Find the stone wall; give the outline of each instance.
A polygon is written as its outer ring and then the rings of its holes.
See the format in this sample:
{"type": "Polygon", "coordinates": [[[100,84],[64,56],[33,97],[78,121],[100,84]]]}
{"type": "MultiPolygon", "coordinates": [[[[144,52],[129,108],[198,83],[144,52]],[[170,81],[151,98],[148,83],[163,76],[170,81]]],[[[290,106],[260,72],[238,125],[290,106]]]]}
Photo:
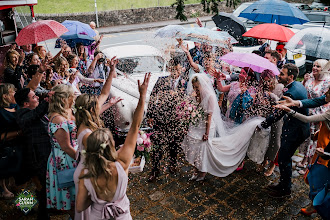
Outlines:
{"type": "MultiPolygon", "coordinates": [[[[135,24],[153,22],[159,21],[174,20],[176,15],[176,11],[175,7],[166,6],[168,7],[159,7],[145,8],[131,9],[111,11],[104,11],[98,12],[99,23],[100,27],[105,27],[130,24],[135,24]]],[[[95,12],[90,12],[88,13],[83,13],[61,14],[36,14],[36,18],[45,20],[48,19],[55,20],[59,22],[63,22],[65,20],[77,20],[85,23],[89,23],[91,21],[95,21],[95,12]]],[[[185,13],[187,17],[199,17],[211,15],[204,12],[201,4],[191,4],[185,6],[185,13]]],[[[219,7],[219,11],[231,12],[235,9],[226,7],[225,0],[219,7]]],[[[297,2],[310,3],[314,0],[297,0],[291,2],[297,2]]],[[[248,2],[251,0],[241,0],[241,2],[248,2]]]]}

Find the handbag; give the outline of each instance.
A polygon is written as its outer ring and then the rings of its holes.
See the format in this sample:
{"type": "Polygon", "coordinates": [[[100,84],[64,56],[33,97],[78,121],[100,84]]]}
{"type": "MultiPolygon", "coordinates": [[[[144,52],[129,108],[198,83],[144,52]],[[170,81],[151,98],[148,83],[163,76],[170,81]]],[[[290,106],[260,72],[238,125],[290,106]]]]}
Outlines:
{"type": "Polygon", "coordinates": [[[316,195],[313,201],[313,205],[315,209],[316,209],[319,215],[324,219],[330,219],[330,185],[328,184],[326,184],[324,188],[316,195]]]}
{"type": "Polygon", "coordinates": [[[309,172],[307,176],[310,188],[309,196],[312,201],[316,195],[324,188],[326,184],[330,185],[330,168],[329,170],[326,166],[317,163],[319,156],[318,156],[313,165],[309,167],[309,172]]]}
{"type": "Polygon", "coordinates": [[[20,170],[22,161],[22,149],[21,149],[17,146],[13,146],[13,144],[9,142],[6,142],[7,136],[7,132],[6,132],[4,137],[0,144],[0,177],[2,178],[6,178],[11,176],[18,172],[20,170]]]}
{"type": "MultiPolygon", "coordinates": [[[[57,169],[56,161],[55,157],[54,148],[55,145],[53,139],[53,135],[50,131],[51,135],[51,138],[50,138],[52,146],[52,151],[54,164],[56,172],[58,187],[61,188],[67,188],[71,187],[75,185],[73,177],[76,168],[73,168],[62,170],[57,169]]],[[[70,136],[70,142],[73,147],[73,145],[71,135],[70,136]]],[[[66,156],[68,155],[64,154],[66,158],[66,156]]],[[[78,160],[77,162],[79,162],[78,160]]]]}

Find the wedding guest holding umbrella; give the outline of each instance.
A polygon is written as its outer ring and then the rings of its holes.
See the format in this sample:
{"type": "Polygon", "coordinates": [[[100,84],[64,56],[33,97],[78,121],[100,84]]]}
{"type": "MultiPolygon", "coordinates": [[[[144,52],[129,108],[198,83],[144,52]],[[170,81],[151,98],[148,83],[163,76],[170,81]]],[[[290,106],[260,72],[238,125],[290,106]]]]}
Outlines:
{"type": "Polygon", "coordinates": [[[38,54],[40,60],[41,60],[45,59],[47,55],[47,51],[45,47],[43,46],[36,46],[33,51],[34,53],[38,54]]]}

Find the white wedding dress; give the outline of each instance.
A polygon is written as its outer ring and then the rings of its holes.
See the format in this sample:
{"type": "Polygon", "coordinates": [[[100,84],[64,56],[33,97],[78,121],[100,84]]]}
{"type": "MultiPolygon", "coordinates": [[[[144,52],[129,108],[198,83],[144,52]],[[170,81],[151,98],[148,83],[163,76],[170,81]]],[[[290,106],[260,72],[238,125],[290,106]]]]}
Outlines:
{"type": "Polygon", "coordinates": [[[187,134],[182,144],[183,151],[188,162],[196,167],[200,172],[206,172],[219,177],[224,177],[234,172],[244,159],[250,143],[251,137],[253,136],[256,126],[262,122],[265,119],[260,117],[250,119],[238,126],[234,126],[233,123],[225,122],[222,118],[213,88],[208,78],[205,74],[194,74],[191,78],[188,87],[188,94],[192,94],[193,90],[191,80],[195,77],[197,77],[200,84],[200,88],[201,104],[205,113],[205,118],[200,118],[198,125],[191,125],[187,134]],[[206,118],[208,113],[212,113],[212,117],[208,141],[203,141],[202,138],[206,130],[206,118]]]}

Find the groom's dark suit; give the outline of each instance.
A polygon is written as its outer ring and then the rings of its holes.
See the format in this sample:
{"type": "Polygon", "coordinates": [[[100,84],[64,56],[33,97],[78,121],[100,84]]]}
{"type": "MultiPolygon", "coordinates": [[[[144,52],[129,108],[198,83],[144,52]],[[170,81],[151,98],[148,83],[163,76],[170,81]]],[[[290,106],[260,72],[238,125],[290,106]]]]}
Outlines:
{"type": "MultiPolygon", "coordinates": [[[[281,140],[281,144],[280,149],[278,153],[278,159],[280,171],[281,176],[280,177],[279,190],[283,190],[285,193],[289,194],[291,190],[292,162],[291,159],[299,145],[310,135],[309,124],[301,121],[287,114],[283,111],[276,111],[274,114],[266,118],[266,120],[260,125],[264,128],[266,128],[284,116],[284,122],[282,130],[281,140]]],[[[295,100],[307,99],[307,92],[303,85],[299,82],[294,81],[283,90],[288,90],[283,93],[284,96],[287,96],[295,100]]],[[[304,115],[308,115],[308,109],[304,108],[299,108],[295,107],[291,109],[304,115]]]]}
{"type": "Polygon", "coordinates": [[[147,118],[153,120],[153,133],[151,137],[152,142],[154,147],[152,158],[153,167],[152,172],[156,172],[159,173],[160,164],[163,154],[163,150],[169,151],[170,167],[175,167],[177,154],[179,145],[182,141],[184,136],[184,132],[185,128],[182,128],[176,117],[176,109],[179,102],[181,101],[185,91],[185,87],[186,81],[180,77],[178,81],[174,80],[169,76],[159,78],[154,87],[150,96],[147,114],[147,118]]]}

